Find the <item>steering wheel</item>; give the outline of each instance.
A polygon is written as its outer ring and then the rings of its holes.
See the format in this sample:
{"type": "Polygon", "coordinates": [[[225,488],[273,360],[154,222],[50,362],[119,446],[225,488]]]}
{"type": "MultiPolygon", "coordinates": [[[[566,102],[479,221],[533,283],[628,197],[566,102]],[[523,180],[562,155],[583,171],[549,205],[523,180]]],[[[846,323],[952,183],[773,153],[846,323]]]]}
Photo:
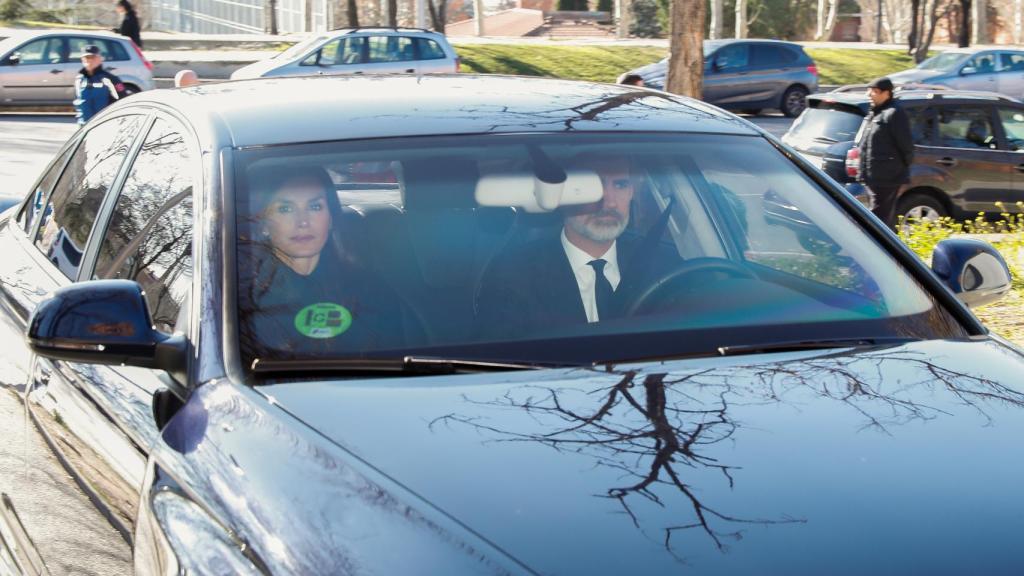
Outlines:
{"type": "Polygon", "coordinates": [[[752,279],[756,276],[748,269],[728,259],[708,257],[687,260],[657,277],[623,305],[624,316],[633,316],[651,302],[655,301],[681,277],[700,272],[722,272],[735,277],[752,279]]]}

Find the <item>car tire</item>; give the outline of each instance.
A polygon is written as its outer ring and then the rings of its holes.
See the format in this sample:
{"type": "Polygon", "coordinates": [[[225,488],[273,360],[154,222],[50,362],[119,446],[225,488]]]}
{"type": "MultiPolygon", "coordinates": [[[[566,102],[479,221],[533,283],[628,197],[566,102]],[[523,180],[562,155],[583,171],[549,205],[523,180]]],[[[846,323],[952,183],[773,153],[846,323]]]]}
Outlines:
{"type": "Polygon", "coordinates": [[[742,114],[757,116],[761,113],[762,109],[758,108],[754,109],[741,109],[739,112],[742,114]]]}
{"type": "Polygon", "coordinates": [[[934,221],[950,215],[947,209],[937,198],[928,194],[918,193],[912,193],[906,195],[898,200],[896,212],[897,223],[902,215],[904,221],[910,219],[934,221]]]}
{"type": "Polygon", "coordinates": [[[806,98],[809,94],[807,89],[801,86],[792,86],[784,92],[781,102],[780,111],[787,117],[793,118],[800,115],[806,108],[806,98]]]}

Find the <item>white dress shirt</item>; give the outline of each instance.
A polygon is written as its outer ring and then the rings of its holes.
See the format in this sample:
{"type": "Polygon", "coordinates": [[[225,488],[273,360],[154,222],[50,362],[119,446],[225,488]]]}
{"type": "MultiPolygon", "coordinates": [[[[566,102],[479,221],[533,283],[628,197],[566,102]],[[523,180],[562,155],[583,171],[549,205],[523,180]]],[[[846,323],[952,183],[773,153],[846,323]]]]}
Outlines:
{"type": "MultiPolygon", "coordinates": [[[[595,286],[596,278],[595,269],[588,263],[596,259],[574,245],[568,240],[563,229],[561,236],[561,242],[576,280],[588,322],[593,323],[599,320],[597,307],[595,286]]],[[[617,258],[617,245],[614,241],[610,248],[599,258],[606,261],[604,272],[613,290],[617,289],[621,278],[617,258]]]]}

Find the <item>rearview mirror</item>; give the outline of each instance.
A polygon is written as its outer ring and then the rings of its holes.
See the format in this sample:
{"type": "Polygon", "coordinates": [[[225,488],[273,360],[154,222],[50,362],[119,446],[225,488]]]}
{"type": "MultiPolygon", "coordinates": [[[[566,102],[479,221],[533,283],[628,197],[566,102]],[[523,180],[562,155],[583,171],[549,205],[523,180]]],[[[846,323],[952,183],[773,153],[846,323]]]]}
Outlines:
{"type": "Polygon", "coordinates": [[[967,75],[972,75],[977,73],[977,69],[975,67],[971,66],[964,66],[960,71],[960,75],[966,76],[967,75]]]}
{"type": "Polygon", "coordinates": [[[98,364],[135,366],[166,370],[179,377],[184,373],[186,362],[184,337],[163,334],[153,328],[146,302],[140,284],[125,280],[97,280],[78,283],[58,289],[36,307],[29,321],[28,339],[31,350],[41,356],[58,360],[98,364]]]}
{"type": "Polygon", "coordinates": [[[587,170],[567,170],[563,181],[545,181],[530,173],[499,173],[482,176],[477,183],[475,191],[475,201],[482,206],[513,207],[522,208],[529,212],[549,212],[561,206],[587,204],[599,201],[603,198],[603,188],[600,178],[595,172],[587,170]]]}
{"type": "Polygon", "coordinates": [[[932,269],[964,304],[970,307],[975,307],[995,302],[1004,296],[1011,289],[1011,278],[1008,266],[998,251],[987,243],[980,240],[957,238],[942,240],[934,249],[932,259],[932,269]]]}

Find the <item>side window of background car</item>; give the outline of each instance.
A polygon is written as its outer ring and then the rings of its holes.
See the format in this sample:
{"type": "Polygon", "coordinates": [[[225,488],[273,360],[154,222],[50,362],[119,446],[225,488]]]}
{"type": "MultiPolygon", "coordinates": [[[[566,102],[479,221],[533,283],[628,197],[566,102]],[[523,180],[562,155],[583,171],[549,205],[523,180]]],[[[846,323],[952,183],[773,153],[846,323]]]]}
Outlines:
{"type": "Polygon", "coordinates": [[[1017,151],[1024,149],[1024,109],[1010,108],[1000,108],[999,111],[1000,120],[1002,124],[1010,150],[1017,151]]]}
{"type": "Polygon", "coordinates": [[[443,59],[447,57],[443,48],[436,42],[430,39],[417,37],[413,39],[419,52],[419,58],[422,60],[443,59]]]}
{"type": "Polygon", "coordinates": [[[747,67],[749,62],[749,53],[747,44],[732,44],[722,48],[715,54],[715,64],[718,70],[723,71],[732,71],[747,67]]]}
{"type": "Polygon", "coordinates": [[[920,145],[925,146],[931,143],[934,132],[934,127],[936,116],[934,109],[916,106],[904,107],[910,121],[912,137],[915,145],[920,145]]]}
{"type": "Polygon", "coordinates": [[[975,73],[980,74],[985,74],[994,73],[996,70],[996,59],[995,54],[989,53],[976,56],[970,59],[966,65],[966,67],[973,68],[975,73]]]}
{"type": "Polygon", "coordinates": [[[389,36],[375,36],[368,38],[369,44],[368,61],[372,63],[410,61],[415,60],[414,50],[411,38],[407,37],[389,36]]]}
{"type": "Polygon", "coordinates": [[[980,148],[991,149],[996,148],[996,142],[988,108],[982,107],[944,107],[938,113],[937,121],[938,145],[943,147],[956,148],[976,149],[980,148]]]}
{"type": "Polygon", "coordinates": [[[69,146],[54,162],[42,178],[33,193],[31,198],[24,208],[18,219],[19,224],[26,233],[30,233],[41,214],[48,198],[69,157],[75,151],[75,146],[69,146]]]}
{"type": "Polygon", "coordinates": [[[768,45],[754,45],[750,47],[752,52],[751,61],[751,65],[756,68],[782,67],[791,64],[797,60],[797,55],[789,49],[780,46],[768,45]]]}
{"type": "Polygon", "coordinates": [[[59,37],[50,37],[32,41],[18,48],[15,52],[20,58],[19,65],[55,64],[62,61],[64,41],[59,37]]]}
{"type": "Polygon", "coordinates": [[[1019,72],[1024,71],[1024,53],[1008,52],[1000,53],[1001,69],[1002,72],[1019,72]]]}
{"type": "Polygon", "coordinates": [[[118,41],[92,38],[74,37],[69,38],[70,48],[69,52],[70,60],[77,60],[77,55],[81,54],[85,46],[91,45],[95,45],[100,48],[101,54],[106,62],[117,61],[125,61],[130,59],[123,46],[118,41]]]}
{"type": "Polygon", "coordinates": [[[193,155],[183,136],[167,121],[159,118],[153,125],[129,171],[98,252],[94,278],[135,280],[143,287],[154,325],[161,331],[172,332],[180,309],[189,292],[193,273],[192,258],[193,220],[193,155]]]}
{"type": "Polygon", "coordinates": [[[328,43],[320,49],[318,63],[323,66],[358,64],[363,62],[363,53],[366,37],[345,37],[328,43]]]}
{"type": "Polygon", "coordinates": [[[76,278],[85,245],[104,197],[114,180],[144,117],[137,115],[129,115],[108,120],[89,130],[54,187],[46,206],[35,243],[39,250],[70,279],[76,278]]]}

